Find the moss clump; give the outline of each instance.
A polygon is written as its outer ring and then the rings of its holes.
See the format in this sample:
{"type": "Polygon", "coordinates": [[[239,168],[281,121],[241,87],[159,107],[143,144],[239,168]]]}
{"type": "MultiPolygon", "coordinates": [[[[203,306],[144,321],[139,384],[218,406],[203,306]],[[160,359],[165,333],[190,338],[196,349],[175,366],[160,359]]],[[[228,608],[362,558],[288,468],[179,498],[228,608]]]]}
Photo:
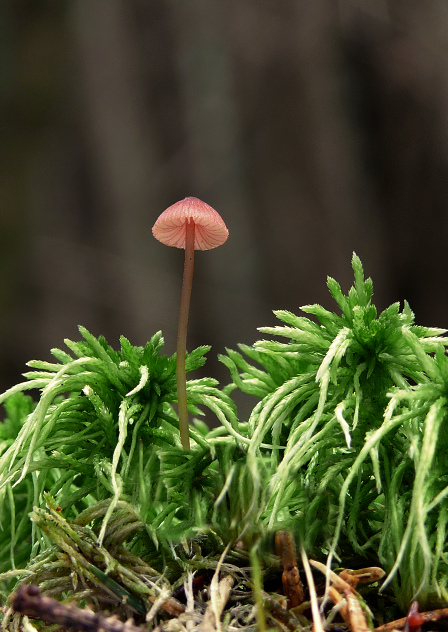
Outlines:
{"type": "MultiPolygon", "coordinates": [[[[2,533],[0,537],[0,566],[4,597],[20,581],[37,581],[60,597],[104,590],[110,596],[108,577],[128,592],[127,604],[135,598],[146,612],[155,593],[141,592],[138,581],[128,584],[118,572],[116,552],[155,570],[171,590],[185,582],[189,572],[214,570],[225,551],[229,570],[246,579],[256,551],[261,573],[276,567],[271,542],[276,531],[290,529],[300,550],[330,564],[383,565],[398,605],[405,610],[413,598],[419,598],[421,606],[448,603],[446,524],[448,509],[448,470],[445,425],[447,421],[448,367],[445,330],[416,326],[409,306],[395,303],[379,314],[372,302],[372,281],[365,278],[359,257],[353,256],[354,285],[345,296],[337,282],[328,278],[328,289],[338,305],[335,313],[316,305],[302,307],[305,317],[278,310],[279,326],[259,328],[267,338],[219,357],[230,370],[231,383],[222,388],[211,378],[187,381],[188,402],[193,415],[214,414],[219,425],[212,429],[197,418],[191,430],[191,451],[184,451],[180,445],[176,403],[175,358],[162,355],[163,340],[159,332],[143,347],[134,347],[123,337],[119,352],[81,327],[82,342],[65,341],[71,353],[53,350],[57,363],[31,362],[27,380],[0,396],[8,413],[0,435],[0,482],[2,533]],[[73,539],[75,534],[103,552],[102,564],[88,560],[99,571],[62,571],[55,561],[69,554],[62,533],[73,539]],[[236,388],[258,399],[248,420],[238,420],[232,394],[236,388]],[[41,390],[37,405],[23,393],[31,388],[41,390]],[[52,550],[43,567],[55,569],[42,580],[40,561],[52,550]],[[29,548],[17,547],[17,543],[29,538],[29,548]]],[[[203,365],[208,347],[197,349],[187,356],[187,371],[203,365]]]]}

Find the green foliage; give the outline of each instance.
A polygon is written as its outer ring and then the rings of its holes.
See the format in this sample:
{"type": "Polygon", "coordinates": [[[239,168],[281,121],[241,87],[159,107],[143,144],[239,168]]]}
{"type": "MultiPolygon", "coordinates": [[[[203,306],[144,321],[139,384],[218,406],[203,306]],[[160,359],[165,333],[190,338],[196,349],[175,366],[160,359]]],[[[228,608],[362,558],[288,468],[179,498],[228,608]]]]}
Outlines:
{"type": "Polygon", "coordinates": [[[409,341],[432,381],[415,385],[410,389],[397,389],[393,392],[387,416],[393,422],[400,422],[401,459],[397,451],[385,474],[384,492],[385,500],[385,521],[379,545],[379,557],[391,572],[387,581],[392,583],[394,589],[404,607],[417,593],[419,600],[430,606],[448,602],[448,549],[447,542],[448,494],[448,439],[446,428],[448,421],[448,359],[441,347],[437,349],[434,357],[426,357],[417,338],[409,335],[409,341]]]}
{"type": "MultiPolygon", "coordinates": [[[[109,511],[105,514],[98,538],[102,542],[109,518],[120,498],[133,502],[150,525],[165,523],[173,538],[183,536],[192,525],[190,517],[177,535],[175,527],[183,522],[195,497],[195,480],[210,459],[210,446],[193,427],[191,434],[196,447],[188,454],[180,446],[177,417],[172,405],[176,400],[175,358],[162,355],[163,340],[159,332],[143,347],[134,347],[122,336],[120,351],[114,351],[101,336],[98,340],[83,328],[79,328],[84,339],[80,342],[65,341],[73,355],[57,349],[52,352],[59,363],[33,361],[28,364],[35,370],[25,374],[28,381],[12,388],[0,397],[5,402],[8,415],[2,428],[0,467],[0,503],[3,534],[0,547],[0,568],[15,567],[16,543],[25,536],[32,536],[34,556],[46,543],[37,527],[32,527],[29,520],[21,520],[35,505],[44,506],[44,493],[49,492],[67,516],[73,518],[90,505],[105,499],[110,499],[109,511]],[[39,403],[35,407],[22,391],[33,388],[42,389],[39,403]],[[181,481],[186,484],[181,494],[175,487],[181,481]]],[[[190,381],[187,386],[193,412],[200,414],[197,404],[203,404],[219,416],[227,415],[229,425],[236,422],[233,402],[216,388],[216,381],[207,379],[190,381]]],[[[186,366],[188,371],[202,366],[207,348],[203,346],[187,356],[186,366]]]]}
{"type": "Polygon", "coordinates": [[[230,351],[220,358],[230,370],[233,382],[228,391],[237,388],[260,399],[248,419],[249,454],[271,459],[272,470],[265,496],[266,504],[260,520],[268,531],[288,525],[307,550],[318,556],[329,552],[330,561],[335,555],[342,560],[358,555],[385,566],[392,574],[390,580],[400,604],[404,609],[417,594],[423,603],[447,601],[445,560],[448,552],[445,529],[448,491],[446,448],[443,427],[446,416],[447,362],[443,346],[447,344],[444,330],[415,326],[413,314],[406,303],[401,312],[397,302],[379,314],[372,302],[372,281],[365,280],[360,259],[354,255],[353,264],[355,283],[346,296],[333,278],[328,278],[328,287],[340,310],[340,316],[316,305],[302,307],[302,311],[313,316],[316,321],[284,311],[274,312],[284,325],[260,328],[262,333],[284,338],[288,341],[261,340],[252,347],[240,346],[241,353],[230,351]]]}
{"type": "MultiPolygon", "coordinates": [[[[279,529],[291,529],[301,550],[322,560],[383,565],[399,605],[404,609],[416,595],[422,605],[448,603],[447,574],[448,461],[447,446],[448,359],[444,352],[445,330],[416,326],[409,306],[395,303],[379,314],[372,302],[372,281],[365,277],[359,257],[353,256],[354,285],[345,296],[336,280],[328,278],[328,287],[337,305],[337,314],[314,304],[303,307],[304,317],[282,310],[275,313],[281,324],[259,329],[267,338],[219,357],[229,370],[232,382],[222,390],[210,377],[187,382],[188,405],[196,418],[191,429],[191,451],[182,450],[179,438],[176,399],[175,358],[162,355],[163,340],[159,332],[143,347],[134,347],[123,337],[119,352],[81,327],[81,342],[65,341],[72,354],[53,349],[57,363],[31,362],[27,380],[0,396],[8,414],[0,430],[0,567],[8,591],[20,576],[24,582],[31,572],[38,581],[40,569],[57,562],[59,552],[79,537],[78,550],[97,570],[77,571],[81,583],[114,591],[117,585],[145,605],[145,594],[110,573],[108,563],[98,564],[89,558],[92,542],[118,564],[116,550],[126,551],[172,582],[180,581],[186,570],[215,567],[227,546],[234,547],[230,554],[247,566],[252,558],[269,565],[273,534],[279,529]],[[231,395],[236,388],[258,399],[248,419],[239,422],[231,395]],[[211,429],[200,419],[204,409],[216,417],[218,426],[211,429]],[[31,388],[42,391],[37,405],[23,393],[31,388]],[[29,548],[16,546],[30,537],[29,548]]],[[[202,366],[207,348],[201,347],[187,356],[187,371],[202,366]]],[[[60,568],[61,594],[77,588],[60,568]]]]}

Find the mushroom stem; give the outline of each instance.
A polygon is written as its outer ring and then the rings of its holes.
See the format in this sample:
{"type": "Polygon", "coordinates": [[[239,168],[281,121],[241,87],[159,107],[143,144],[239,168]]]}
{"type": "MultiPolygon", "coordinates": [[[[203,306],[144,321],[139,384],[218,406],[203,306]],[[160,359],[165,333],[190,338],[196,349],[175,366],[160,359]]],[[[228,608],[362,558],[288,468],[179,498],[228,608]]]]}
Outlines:
{"type": "Polygon", "coordinates": [[[185,366],[186,358],[186,344],[189,310],[193,276],[194,258],[195,223],[192,219],[188,219],[186,223],[185,252],[185,258],[178,324],[176,364],[176,371],[178,402],[178,410],[180,437],[183,448],[188,450],[190,448],[188,412],[187,404],[186,383],[186,370],[185,366]]]}

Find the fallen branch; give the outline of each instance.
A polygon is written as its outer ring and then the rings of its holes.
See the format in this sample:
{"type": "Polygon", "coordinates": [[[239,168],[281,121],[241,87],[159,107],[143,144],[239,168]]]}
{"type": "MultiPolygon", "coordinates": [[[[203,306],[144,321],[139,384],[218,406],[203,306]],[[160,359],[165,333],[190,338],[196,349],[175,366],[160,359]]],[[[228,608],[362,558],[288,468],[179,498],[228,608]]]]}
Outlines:
{"type": "Polygon", "coordinates": [[[99,632],[99,630],[106,632],[142,632],[143,628],[134,625],[130,619],[124,623],[114,617],[104,617],[87,609],[82,609],[75,606],[61,603],[50,597],[41,594],[39,589],[36,585],[26,584],[19,587],[12,597],[12,607],[16,612],[34,619],[38,619],[50,624],[56,624],[85,632],[99,632]]]}

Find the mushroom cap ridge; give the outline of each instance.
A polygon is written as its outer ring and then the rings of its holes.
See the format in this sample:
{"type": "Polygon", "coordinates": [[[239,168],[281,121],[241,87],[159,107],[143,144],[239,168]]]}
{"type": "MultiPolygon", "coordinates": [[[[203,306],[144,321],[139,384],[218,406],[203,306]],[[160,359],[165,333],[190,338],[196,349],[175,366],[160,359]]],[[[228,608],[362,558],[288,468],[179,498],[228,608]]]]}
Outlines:
{"type": "Polygon", "coordinates": [[[166,245],[185,249],[186,223],[191,220],[195,223],[195,233],[194,250],[206,250],[216,248],[225,242],[229,234],[225,224],[220,215],[209,205],[195,197],[188,197],[168,207],[159,217],[152,228],[153,236],[166,245]]]}

